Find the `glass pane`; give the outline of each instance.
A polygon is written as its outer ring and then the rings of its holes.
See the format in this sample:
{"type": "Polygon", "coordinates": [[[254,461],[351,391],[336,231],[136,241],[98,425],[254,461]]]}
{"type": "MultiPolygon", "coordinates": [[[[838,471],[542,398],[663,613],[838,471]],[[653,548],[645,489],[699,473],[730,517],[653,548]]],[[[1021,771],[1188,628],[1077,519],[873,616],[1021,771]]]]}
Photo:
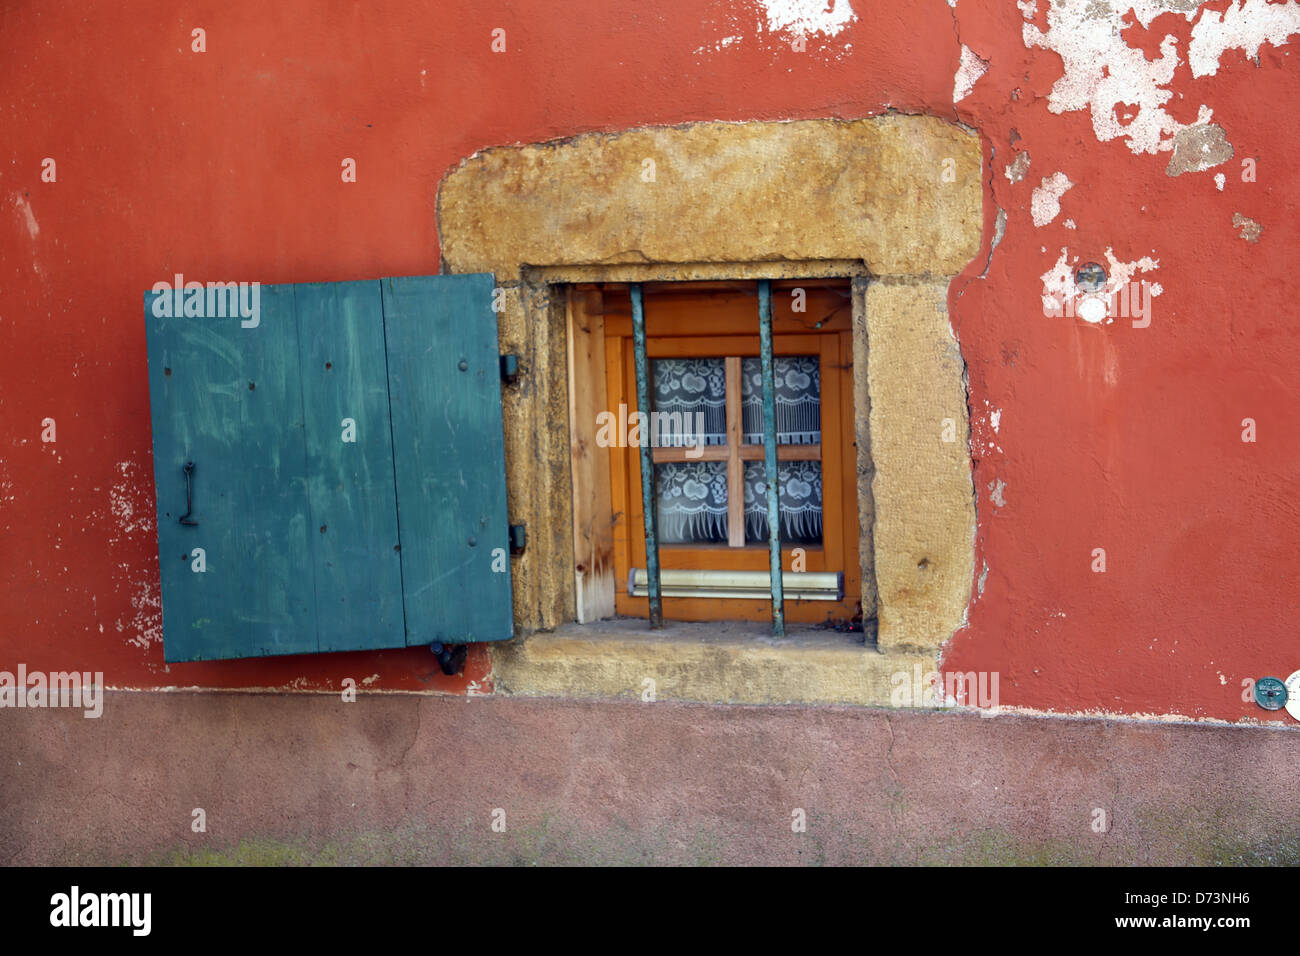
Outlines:
{"type": "MultiPolygon", "coordinates": [[[[778,444],[820,444],[820,366],[818,356],[775,356],[774,362],[776,426],[778,444]]],[[[755,357],[742,360],[742,418],[743,442],[747,444],[763,444],[761,359],[755,357]]]]}
{"type": "Polygon", "coordinates": [[[727,463],[719,461],[659,463],[655,465],[657,529],[663,544],[676,544],[728,542],[727,491],[727,463]]]}
{"type": "Polygon", "coordinates": [[[682,359],[659,359],[651,361],[653,388],[653,412],[650,427],[652,444],[662,447],[696,445],[700,443],[699,435],[703,432],[705,445],[726,445],[726,385],[725,362],[724,358],[686,358],[682,359]]]}
{"type": "MultiPolygon", "coordinates": [[[[821,463],[817,461],[778,462],[780,531],[783,544],[817,544],[822,540],[822,482],[821,463]]],[[[745,535],[747,543],[766,543],[768,534],[765,464],[760,461],[744,462],[745,535]]]]}

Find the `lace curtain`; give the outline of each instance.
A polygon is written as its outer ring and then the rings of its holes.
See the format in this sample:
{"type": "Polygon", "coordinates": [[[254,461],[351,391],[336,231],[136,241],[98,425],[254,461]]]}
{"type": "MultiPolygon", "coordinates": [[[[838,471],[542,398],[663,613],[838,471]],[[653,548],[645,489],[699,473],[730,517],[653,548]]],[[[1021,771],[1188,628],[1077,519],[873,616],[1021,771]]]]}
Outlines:
{"type": "MultiPolygon", "coordinates": [[[[725,462],[687,461],[655,465],[657,510],[661,540],[666,544],[727,543],[728,537],[727,467],[725,462]]],[[[704,415],[705,444],[726,444],[725,360],[720,358],[655,360],[653,364],[655,411],[687,414],[685,431],[694,432],[697,412],[704,415]]],[[[820,392],[819,361],[816,356],[776,357],[775,362],[778,444],[812,444],[820,442],[820,392]]],[[[816,543],[822,539],[822,486],[820,461],[786,461],[778,463],[780,521],[783,542],[816,543]]],[[[744,463],[744,516],[746,541],[759,544],[767,539],[765,465],[760,461],[744,463]]],[[[762,444],[761,361],[749,358],[742,360],[742,440],[748,444],[762,444]]],[[[661,444],[677,444],[660,435],[661,444]]]]}
{"type": "Polygon", "coordinates": [[[726,444],[726,385],[725,360],[721,358],[695,358],[691,359],[661,359],[652,361],[653,397],[653,411],[671,416],[656,438],[663,445],[694,444],[699,441],[697,434],[698,415],[703,415],[704,445],[726,444]]]}
{"type": "MultiPolygon", "coordinates": [[[[820,369],[818,356],[778,357],[774,361],[776,427],[778,444],[820,444],[820,369]]],[[[761,360],[757,358],[745,358],[742,362],[742,419],[743,441],[748,444],[760,444],[764,442],[761,360]]]]}
{"type": "Polygon", "coordinates": [[[662,542],[669,544],[724,542],[728,540],[727,487],[727,466],[725,462],[700,462],[662,463],[656,465],[658,531],[662,542]]]}
{"type": "MultiPolygon", "coordinates": [[[[821,463],[817,461],[778,462],[780,532],[783,543],[815,543],[822,539],[822,486],[821,463]]],[[[745,533],[747,542],[766,542],[768,535],[768,526],[765,467],[763,462],[744,462],[745,533]]]]}
{"type": "MultiPolygon", "coordinates": [[[[667,544],[708,543],[725,543],[728,539],[727,467],[725,462],[680,462],[655,465],[656,476],[659,530],[662,541],[667,544]]],[[[816,543],[822,539],[822,483],[820,462],[812,461],[778,462],[779,506],[782,541],[793,543],[816,543]]],[[[743,467],[745,532],[747,543],[765,543],[768,535],[765,467],[763,462],[745,462],[743,467]]]]}

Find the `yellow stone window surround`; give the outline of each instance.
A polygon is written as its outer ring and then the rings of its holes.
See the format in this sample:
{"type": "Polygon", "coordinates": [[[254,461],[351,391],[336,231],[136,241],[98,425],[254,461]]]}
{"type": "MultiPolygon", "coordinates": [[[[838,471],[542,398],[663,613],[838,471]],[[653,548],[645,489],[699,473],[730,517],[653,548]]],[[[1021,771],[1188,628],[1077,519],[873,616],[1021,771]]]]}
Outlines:
{"type": "Polygon", "coordinates": [[[510,520],[528,524],[528,549],[515,563],[515,616],[519,638],[492,648],[494,679],[503,692],[525,695],[640,698],[651,685],[657,699],[888,704],[893,676],[934,669],[941,646],[964,621],[974,577],[975,500],[971,474],[964,365],[947,317],[948,285],[981,248],[983,152],[974,132],[934,117],[891,115],[868,119],[695,124],[582,135],[564,141],[481,150],[446,175],[438,193],[438,224],[445,272],[493,272],[501,291],[500,349],[520,355],[520,379],[503,393],[510,520]],[[879,646],[855,645],[842,635],[798,631],[780,643],[747,625],[675,624],[655,633],[628,620],[576,625],[565,286],[580,283],[827,277],[853,278],[854,377],[864,580],[874,580],[879,646]]]}

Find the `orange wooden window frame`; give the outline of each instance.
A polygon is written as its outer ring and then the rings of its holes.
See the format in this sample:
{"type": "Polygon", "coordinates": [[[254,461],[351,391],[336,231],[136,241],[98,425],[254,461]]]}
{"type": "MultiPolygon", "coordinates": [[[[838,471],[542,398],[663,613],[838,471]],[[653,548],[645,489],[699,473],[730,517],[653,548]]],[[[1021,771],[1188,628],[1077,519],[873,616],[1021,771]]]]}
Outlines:
{"type": "MultiPolygon", "coordinates": [[[[818,355],[821,381],[821,446],[781,445],[777,451],[779,460],[812,459],[822,462],[823,528],[821,545],[783,545],[783,568],[792,569],[794,548],[803,548],[804,571],[843,571],[846,593],[843,601],[787,601],[787,620],[808,623],[850,618],[857,612],[861,594],[852,367],[851,308],[847,283],[789,283],[778,285],[773,297],[774,355],[818,355]],[[805,289],[805,312],[794,313],[792,295],[779,293],[797,287],[805,289]]],[[[704,460],[761,459],[761,445],[739,445],[739,359],[759,355],[756,286],[750,284],[702,290],[680,285],[663,289],[646,286],[645,301],[648,358],[721,357],[728,360],[728,419],[729,445],[706,447],[704,460]]],[[[620,615],[647,616],[648,600],[626,594],[628,569],[647,566],[638,448],[610,448],[610,473],[615,569],[615,610],[620,615]]],[[[624,403],[629,415],[637,410],[629,298],[624,287],[606,286],[604,297],[607,408],[615,412],[624,403]]],[[[713,545],[660,545],[661,566],[666,569],[768,570],[768,552],[766,542],[737,546],[736,535],[743,541],[743,523],[730,522],[732,541],[713,545]]],[[[771,614],[769,600],[663,598],[665,618],[683,620],[768,620],[771,614]]],[[[739,502],[741,476],[739,468],[729,468],[729,504],[739,502]]],[[[655,462],[681,459],[680,449],[656,448],[655,462]]]]}

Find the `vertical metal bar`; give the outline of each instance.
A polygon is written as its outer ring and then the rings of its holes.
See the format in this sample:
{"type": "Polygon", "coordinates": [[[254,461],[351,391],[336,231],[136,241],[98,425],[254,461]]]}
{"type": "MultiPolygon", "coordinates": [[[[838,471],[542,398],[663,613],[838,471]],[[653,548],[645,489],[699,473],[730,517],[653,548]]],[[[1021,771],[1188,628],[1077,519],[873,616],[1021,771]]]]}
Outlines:
{"type": "Polygon", "coordinates": [[[649,424],[651,410],[649,377],[642,286],[635,282],[630,287],[633,317],[634,358],[637,399],[637,410],[645,415],[645,424],[640,430],[640,463],[647,562],[647,585],[649,605],[649,622],[652,630],[663,626],[662,605],[660,594],[660,559],[655,516],[655,480],[649,424]]]}
{"type": "Polygon", "coordinates": [[[773,635],[782,638],[785,632],[781,550],[779,519],[779,488],[775,402],[775,383],[773,350],[771,281],[759,281],[759,317],[766,487],[770,555],[773,635]]]}

